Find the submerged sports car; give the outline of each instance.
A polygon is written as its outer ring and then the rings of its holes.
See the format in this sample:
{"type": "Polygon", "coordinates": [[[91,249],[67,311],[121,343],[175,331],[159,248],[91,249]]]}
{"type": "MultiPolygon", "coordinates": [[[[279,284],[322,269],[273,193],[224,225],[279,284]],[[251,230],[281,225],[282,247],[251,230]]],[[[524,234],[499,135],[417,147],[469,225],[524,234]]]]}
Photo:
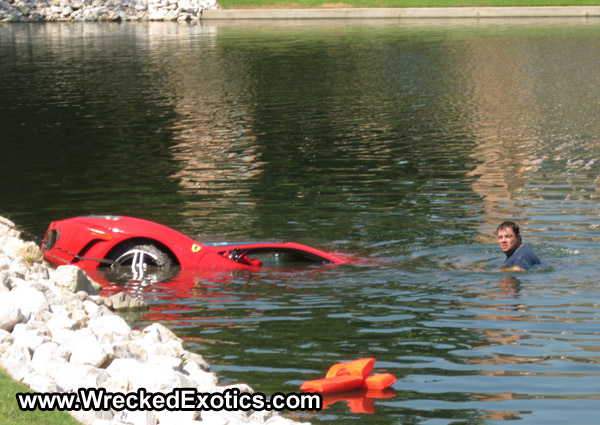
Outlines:
{"type": "Polygon", "coordinates": [[[174,266],[185,268],[258,269],[267,262],[272,265],[301,263],[328,264],[341,264],[349,262],[346,258],[293,242],[281,243],[229,243],[209,244],[196,241],[166,226],[153,222],[137,218],[122,216],[85,216],[66,219],[52,222],[47,230],[42,247],[45,258],[55,265],[74,264],[84,268],[94,268],[117,265],[130,266],[133,272],[144,270],[148,265],[163,268],[174,266]]]}

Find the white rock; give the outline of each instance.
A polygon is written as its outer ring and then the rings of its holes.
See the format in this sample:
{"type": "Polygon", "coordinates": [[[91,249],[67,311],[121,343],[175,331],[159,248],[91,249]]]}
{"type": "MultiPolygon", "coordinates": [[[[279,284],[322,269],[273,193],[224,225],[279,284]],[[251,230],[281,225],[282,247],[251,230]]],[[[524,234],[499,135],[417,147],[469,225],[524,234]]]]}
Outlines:
{"type": "MultiPolygon", "coordinates": [[[[115,413],[114,420],[118,421],[117,424],[154,425],[158,424],[157,418],[155,412],[145,411],[129,411],[125,410],[120,412],[115,413]]],[[[117,425],[112,422],[111,425],[117,425]]]]}
{"type": "Polygon", "coordinates": [[[106,370],[113,379],[120,380],[123,386],[127,386],[128,381],[132,389],[144,388],[152,392],[167,392],[174,388],[191,387],[193,383],[190,379],[180,372],[173,370],[170,366],[148,363],[140,363],[132,359],[115,359],[106,370]]]}
{"type": "Polygon", "coordinates": [[[21,309],[13,302],[12,297],[9,292],[2,292],[0,295],[0,329],[12,332],[15,325],[21,321],[23,317],[21,309]]]}
{"type": "Polygon", "coordinates": [[[45,330],[39,327],[35,327],[29,324],[30,323],[25,324],[21,323],[16,325],[15,326],[12,333],[15,338],[19,340],[20,344],[25,345],[32,353],[41,345],[47,342],[50,342],[49,331],[48,333],[47,327],[45,330]]]}
{"type": "Polygon", "coordinates": [[[58,392],[59,389],[55,381],[44,374],[36,372],[30,372],[25,375],[22,382],[34,391],[37,392],[58,392]]]}
{"type": "Polygon", "coordinates": [[[10,280],[11,282],[11,289],[14,289],[22,286],[27,287],[31,287],[31,283],[29,282],[25,279],[16,275],[15,273],[12,273],[9,269],[8,272],[11,276],[10,280]]]}
{"type": "Polygon", "coordinates": [[[75,365],[68,363],[58,365],[54,370],[51,377],[55,380],[56,384],[65,392],[75,391],[79,388],[97,388],[102,386],[109,376],[105,370],[94,367],[90,365],[75,365]]]}
{"type": "Polygon", "coordinates": [[[154,323],[143,329],[142,333],[147,336],[149,341],[158,342],[158,343],[165,342],[169,340],[181,341],[181,339],[172,331],[163,325],[159,323],[154,323]]]}
{"type": "Polygon", "coordinates": [[[12,290],[10,293],[12,300],[11,302],[18,306],[25,317],[29,317],[33,313],[37,313],[43,311],[49,311],[49,306],[43,293],[29,286],[20,285],[12,290]]]}
{"type": "Polygon", "coordinates": [[[8,331],[1,329],[0,330],[0,343],[9,342],[12,344],[12,343],[14,340],[14,336],[8,331]]]}
{"type": "Polygon", "coordinates": [[[68,359],[68,353],[55,342],[47,342],[47,343],[40,345],[34,353],[31,360],[31,368],[33,372],[43,374],[47,376],[53,376],[53,370],[59,365],[66,364],[68,359]]]}
{"type": "Polygon", "coordinates": [[[19,257],[19,251],[26,246],[27,243],[21,239],[13,237],[9,237],[4,240],[2,245],[2,249],[5,255],[9,256],[12,259],[19,257]]]}
{"type": "Polygon", "coordinates": [[[12,345],[14,341],[14,336],[13,338],[12,334],[5,330],[0,329],[0,357],[2,357],[8,348],[12,345]]]}
{"type": "MultiPolygon", "coordinates": [[[[263,411],[259,412],[255,412],[249,417],[252,422],[264,423],[266,425],[301,425],[296,422],[289,419],[283,417],[272,411],[263,411]],[[263,417],[267,417],[269,419],[264,420],[263,417]]],[[[303,425],[310,425],[307,423],[303,423],[303,425]]]]}
{"type": "MultiPolygon", "coordinates": [[[[50,328],[51,332],[52,341],[63,347],[68,346],[76,337],[76,331],[60,327],[58,328],[50,328]]],[[[48,323],[51,321],[47,322],[48,323]]]]}
{"type": "Polygon", "coordinates": [[[118,422],[113,419],[113,415],[111,411],[90,411],[78,410],[70,412],[70,413],[76,420],[85,425],[90,425],[95,424],[99,421],[108,421],[108,424],[113,425],[133,425],[131,424],[125,424],[118,422]]]}
{"type": "Polygon", "coordinates": [[[17,258],[12,260],[9,266],[8,272],[13,275],[21,278],[25,278],[28,274],[30,267],[23,259],[17,258]]]}
{"type": "Polygon", "coordinates": [[[183,357],[184,361],[186,364],[190,363],[194,363],[198,365],[201,369],[205,371],[209,371],[210,368],[208,362],[199,354],[187,351],[186,351],[182,357],[183,357]]]}
{"type": "Polygon", "coordinates": [[[35,263],[41,263],[43,259],[43,255],[38,245],[31,241],[25,242],[21,245],[17,251],[17,256],[24,259],[28,264],[32,265],[35,263]]]}
{"type": "Polygon", "coordinates": [[[177,357],[181,357],[185,354],[185,350],[183,348],[183,341],[179,338],[170,330],[163,325],[155,323],[146,328],[142,331],[149,355],[159,355],[177,357]]]}
{"type": "Polygon", "coordinates": [[[88,322],[88,316],[83,304],[77,298],[69,300],[73,303],[59,305],[55,304],[49,307],[52,312],[52,316],[48,323],[48,328],[55,330],[59,328],[70,329],[80,329],[86,327],[88,322]]]}
{"type": "Polygon", "coordinates": [[[183,371],[183,360],[180,358],[171,356],[159,355],[150,355],[147,362],[163,366],[181,372],[183,371]]]}
{"type": "Polygon", "coordinates": [[[5,352],[0,359],[0,364],[15,380],[20,381],[22,380],[24,376],[30,372],[31,354],[28,348],[18,343],[13,343],[5,352]]]}
{"type": "MultiPolygon", "coordinates": [[[[4,217],[0,217],[0,235],[16,238],[20,237],[20,233],[16,228],[15,224],[10,220],[4,217]]],[[[7,7],[9,6],[4,6],[7,7]]]]}
{"type": "Polygon", "coordinates": [[[119,343],[109,344],[104,344],[103,347],[110,357],[114,358],[133,359],[142,362],[148,362],[148,354],[146,350],[145,345],[142,341],[133,340],[131,341],[124,341],[119,343]]]}
{"type": "Polygon", "coordinates": [[[200,412],[194,411],[174,411],[164,410],[162,411],[156,411],[155,414],[157,418],[160,425],[187,425],[198,424],[198,422],[193,423],[200,417],[200,412]]]}
{"type": "Polygon", "coordinates": [[[39,263],[34,263],[30,266],[25,278],[26,280],[36,282],[44,281],[49,279],[49,271],[48,267],[43,264],[39,263]]]}
{"type": "Polygon", "coordinates": [[[84,291],[91,295],[97,295],[102,287],[91,279],[90,279],[84,271],[78,267],[73,265],[63,265],[65,266],[60,266],[55,270],[50,279],[53,284],[67,289],[71,292],[75,293],[79,291],[84,291]]]}
{"type": "Polygon", "coordinates": [[[85,312],[89,315],[87,316],[92,316],[99,312],[100,307],[95,301],[91,300],[88,299],[83,302],[85,310],[85,312]]]}
{"type": "Polygon", "coordinates": [[[206,422],[207,424],[216,425],[224,425],[237,424],[241,423],[238,421],[232,421],[231,417],[228,413],[221,411],[202,411],[201,415],[202,417],[202,423],[206,422]]]}
{"type": "Polygon", "coordinates": [[[120,292],[109,297],[110,301],[112,302],[112,306],[114,310],[123,310],[140,309],[144,309],[149,308],[147,304],[141,300],[133,298],[124,292],[120,292]]]}
{"type": "Polygon", "coordinates": [[[90,334],[77,339],[77,343],[71,351],[70,362],[74,364],[88,364],[96,367],[100,367],[106,363],[109,358],[108,354],[100,344],[94,335],[90,334]]]}
{"type": "Polygon", "coordinates": [[[111,342],[113,343],[131,339],[131,329],[124,319],[114,314],[108,314],[103,316],[92,318],[94,319],[89,320],[88,325],[89,329],[96,335],[100,343],[107,343],[111,342]]]}
{"type": "Polygon", "coordinates": [[[53,306],[53,315],[47,323],[47,325],[53,335],[59,331],[59,329],[63,329],[72,330],[76,328],[76,320],[72,319],[69,313],[64,306],[53,306]]]}
{"type": "MultiPolygon", "coordinates": [[[[147,345],[146,350],[150,356],[167,356],[179,358],[183,356],[185,352],[182,341],[170,340],[165,342],[149,344],[147,345]]],[[[143,340],[146,341],[146,339],[143,340]]]]}
{"type": "Polygon", "coordinates": [[[159,20],[164,20],[166,15],[167,15],[167,11],[166,10],[162,10],[158,9],[160,10],[151,10],[149,15],[149,19],[152,20],[156,20],[161,21],[159,20]]]}
{"type": "Polygon", "coordinates": [[[205,388],[211,388],[217,385],[218,380],[215,374],[206,371],[201,368],[197,363],[193,362],[187,362],[184,367],[184,371],[194,383],[194,387],[205,388]]]}
{"type": "Polygon", "coordinates": [[[0,292],[6,292],[11,290],[12,288],[12,281],[9,273],[5,271],[1,271],[0,274],[0,292]]]}

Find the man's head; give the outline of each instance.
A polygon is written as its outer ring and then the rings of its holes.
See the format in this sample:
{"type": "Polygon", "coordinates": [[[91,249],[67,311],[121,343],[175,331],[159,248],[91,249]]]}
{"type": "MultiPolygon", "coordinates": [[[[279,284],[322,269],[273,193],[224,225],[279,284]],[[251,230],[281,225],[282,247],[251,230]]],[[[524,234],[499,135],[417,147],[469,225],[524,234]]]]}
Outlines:
{"type": "Polygon", "coordinates": [[[511,221],[505,221],[498,226],[497,231],[498,242],[500,247],[504,253],[508,256],[522,244],[519,226],[515,223],[511,221]]]}

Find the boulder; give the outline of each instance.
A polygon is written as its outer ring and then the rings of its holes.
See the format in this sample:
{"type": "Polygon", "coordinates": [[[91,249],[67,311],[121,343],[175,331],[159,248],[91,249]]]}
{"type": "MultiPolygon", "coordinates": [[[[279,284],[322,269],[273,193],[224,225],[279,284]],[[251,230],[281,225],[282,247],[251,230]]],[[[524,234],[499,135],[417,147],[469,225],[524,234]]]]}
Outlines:
{"type": "Polygon", "coordinates": [[[70,363],[64,363],[55,369],[53,377],[59,387],[64,391],[68,392],[75,391],[79,388],[97,388],[103,386],[103,384],[109,377],[105,370],[88,365],[74,365],[70,363]]]}
{"type": "Polygon", "coordinates": [[[120,292],[109,297],[113,309],[118,311],[137,310],[144,310],[149,308],[148,304],[141,300],[133,298],[124,292],[120,292]]]}
{"type": "Polygon", "coordinates": [[[168,392],[175,388],[187,388],[193,386],[193,382],[182,373],[173,369],[170,365],[165,365],[153,363],[140,363],[132,359],[115,359],[106,370],[114,381],[121,381],[121,386],[134,388],[132,389],[144,388],[150,392],[168,392]]]}
{"type": "Polygon", "coordinates": [[[54,331],[58,329],[69,329],[74,330],[81,329],[86,327],[89,319],[86,312],[84,305],[76,300],[77,301],[70,304],[62,304],[64,305],[55,304],[50,307],[52,315],[47,322],[47,327],[54,331]]]}
{"type": "Polygon", "coordinates": [[[50,279],[51,282],[56,285],[64,288],[74,293],[80,291],[84,291],[91,295],[95,295],[99,294],[101,287],[98,283],[94,282],[81,268],[73,265],[67,265],[63,266],[60,266],[55,270],[50,279]]]}
{"type": "Polygon", "coordinates": [[[72,318],[68,310],[64,306],[52,305],[52,317],[48,320],[47,325],[53,335],[57,333],[59,329],[75,330],[77,326],[77,322],[72,318]]]}
{"type": "Polygon", "coordinates": [[[114,314],[109,314],[90,319],[88,323],[88,328],[97,336],[99,343],[116,343],[132,339],[131,338],[131,329],[124,319],[114,314]]]}
{"type": "Polygon", "coordinates": [[[24,376],[30,372],[31,354],[30,350],[25,346],[18,343],[13,343],[4,353],[0,359],[0,365],[17,381],[21,381],[24,377],[24,376]]]}
{"type": "Polygon", "coordinates": [[[31,368],[34,373],[41,374],[50,378],[54,375],[53,371],[57,366],[68,363],[69,354],[64,349],[55,342],[50,341],[41,345],[35,350],[31,360],[31,368]]]}
{"type": "Polygon", "coordinates": [[[201,388],[214,388],[217,384],[218,380],[215,374],[206,371],[201,368],[197,363],[193,362],[186,362],[183,368],[184,372],[194,383],[196,387],[201,388]]]}
{"type": "Polygon", "coordinates": [[[0,271],[0,292],[6,292],[11,290],[12,288],[12,281],[11,277],[9,273],[5,271],[0,271]]]}
{"type": "MultiPolygon", "coordinates": [[[[4,217],[0,217],[0,235],[4,236],[8,236],[14,238],[20,238],[20,232],[12,221],[4,217]]],[[[8,9],[11,5],[3,0],[1,7],[4,9],[8,9]]]]}
{"type": "Polygon", "coordinates": [[[21,309],[13,302],[10,293],[2,292],[0,295],[0,329],[12,332],[14,326],[22,320],[23,316],[21,309]]]}
{"type": "Polygon", "coordinates": [[[36,327],[29,324],[35,321],[31,321],[26,324],[23,323],[15,325],[12,334],[14,338],[19,340],[20,344],[25,345],[32,353],[41,345],[50,341],[49,333],[46,327],[45,331],[42,327],[36,327]]]}
{"type": "Polygon", "coordinates": [[[205,371],[209,371],[210,367],[207,361],[199,354],[187,351],[183,354],[183,359],[186,364],[193,363],[195,363],[201,370],[205,371]]]}
{"type": "Polygon", "coordinates": [[[46,393],[51,392],[57,392],[59,389],[54,380],[50,378],[45,374],[36,372],[30,372],[25,375],[22,382],[34,391],[37,392],[42,392],[46,393]]]}
{"type": "Polygon", "coordinates": [[[166,409],[161,411],[156,411],[155,414],[157,418],[160,425],[195,425],[199,423],[197,421],[200,417],[200,412],[196,411],[171,411],[166,409]]]}
{"type": "Polygon", "coordinates": [[[146,350],[145,345],[142,341],[133,340],[131,341],[125,341],[114,344],[107,344],[103,346],[111,358],[135,359],[140,362],[148,362],[148,354],[146,350]]]}
{"type": "Polygon", "coordinates": [[[0,357],[4,356],[3,355],[9,347],[13,344],[14,340],[14,338],[11,333],[4,330],[0,329],[0,357]]]}
{"type": "Polygon", "coordinates": [[[9,294],[10,294],[11,301],[10,302],[19,307],[24,316],[28,317],[32,314],[39,313],[45,311],[49,311],[49,306],[43,293],[28,285],[20,285],[12,290],[9,294]]]}
{"type": "Polygon", "coordinates": [[[28,264],[32,265],[35,263],[41,263],[44,257],[39,247],[35,243],[30,241],[23,244],[17,251],[17,255],[25,260],[28,264]]]}
{"type": "Polygon", "coordinates": [[[83,365],[87,364],[96,367],[102,367],[109,359],[108,353],[106,352],[93,334],[87,333],[85,336],[77,338],[77,344],[72,349],[70,359],[70,363],[83,365]]]}
{"type": "MultiPolygon", "coordinates": [[[[110,425],[123,424],[158,425],[159,423],[155,414],[157,412],[147,411],[130,411],[124,410],[120,412],[116,412],[114,419],[116,422],[111,422],[110,425]]],[[[177,424],[180,425],[185,425],[183,424],[177,424]]]]}

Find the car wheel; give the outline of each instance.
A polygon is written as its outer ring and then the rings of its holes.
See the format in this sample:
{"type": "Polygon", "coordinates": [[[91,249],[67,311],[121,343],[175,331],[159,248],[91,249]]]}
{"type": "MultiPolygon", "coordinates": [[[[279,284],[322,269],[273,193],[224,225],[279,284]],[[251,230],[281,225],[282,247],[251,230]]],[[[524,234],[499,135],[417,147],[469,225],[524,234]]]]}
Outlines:
{"type": "Polygon", "coordinates": [[[142,245],[136,245],[126,249],[123,253],[117,255],[115,261],[115,265],[130,266],[133,268],[140,268],[148,266],[153,266],[161,268],[167,268],[172,266],[173,262],[169,254],[152,244],[146,244],[142,245]]]}

